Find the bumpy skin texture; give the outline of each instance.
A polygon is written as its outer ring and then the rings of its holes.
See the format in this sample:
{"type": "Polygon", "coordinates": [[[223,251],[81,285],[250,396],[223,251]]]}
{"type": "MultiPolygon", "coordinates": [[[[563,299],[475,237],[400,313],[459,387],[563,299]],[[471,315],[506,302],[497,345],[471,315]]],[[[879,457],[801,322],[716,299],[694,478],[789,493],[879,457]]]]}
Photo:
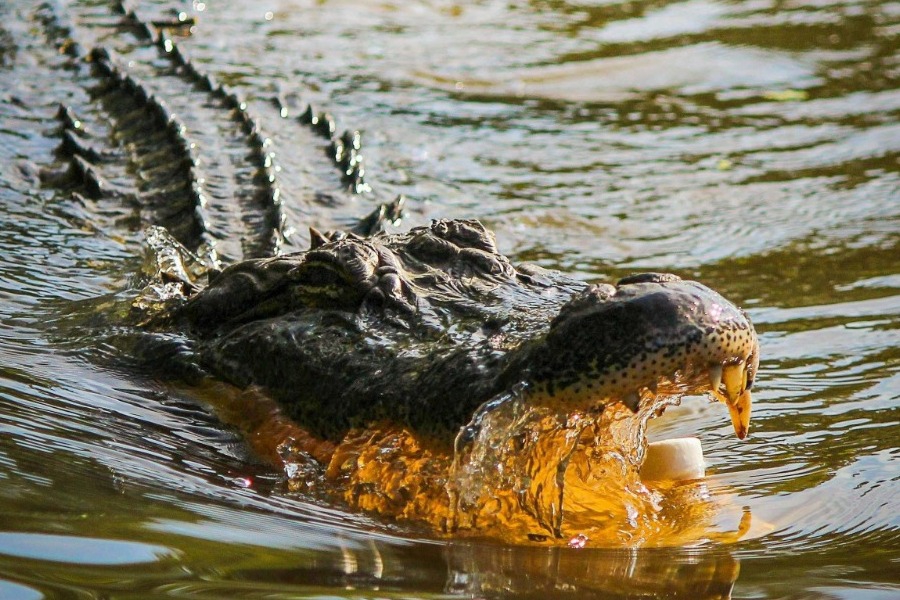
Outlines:
{"type": "Polygon", "coordinates": [[[497,251],[493,235],[476,221],[439,221],[398,236],[321,236],[309,251],[274,258],[243,261],[216,275],[207,287],[165,318],[170,325],[190,330],[198,339],[199,360],[207,370],[238,385],[261,385],[283,404],[292,417],[319,435],[337,439],[351,427],[384,418],[429,434],[450,435],[468,421],[480,404],[522,382],[536,400],[584,408],[605,398],[624,397],[680,370],[706,372],[710,365],[742,360],[748,364],[748,389],[755,374],[755,335],[746,315],[709,288],[670,275],[646,274],[625,279],[616,286],[586,284],[533,266],[514,267],[497,251]]]}

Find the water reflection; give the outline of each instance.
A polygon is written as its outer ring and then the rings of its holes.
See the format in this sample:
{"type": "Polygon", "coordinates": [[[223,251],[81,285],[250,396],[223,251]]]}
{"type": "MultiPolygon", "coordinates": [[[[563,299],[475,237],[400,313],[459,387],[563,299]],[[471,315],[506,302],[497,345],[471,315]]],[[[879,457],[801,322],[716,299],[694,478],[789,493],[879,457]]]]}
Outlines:
{"type": "Polygon", "coordinates": [[[45,597],[40,591],[31,587],[3,580],[0,580],[0,593],[3,597],[14,598],[18,600],[40,600],[45,597]]]}
{"type": "MultiPolygon", "coordinates": [[[[360,545],[346,539],[346,546],[309,564],[271,568],[238,568],[228,573],[227,580],[245,582],[248,596],[261,582],[276,583],[284,589],[299,592],[325,588],[385,595],[402,594],[411,580],[427,581],[428,585],[416,588],[419,593],[442,596],[547,598],[570,597],[632,598],[637,597],[681,597],[704,600],[729,598],[740,571],[739,559],[724,549],[607,551],[589,550],[574,551],[560,548],[499,547],[491,545],[452,543],[444,547],[435,545],[413,548],[393,547],[378,541],[360,545]],[[416,566],[403,568],[414,554],[416,566]]],[[[229,589],[226,583],[190,586],[195,593],[229,589]]]]}
{"type": "Polygon", "coordinates": [[[70,536],[6,532],[0,532],[0,554],[19,558],[90,565],[124,565],[157,561],[172,556],[171,550],[162,547],[121,540],[108,540],[70,536]]]}
{"type": "MultiPolygon", "coordinates": [[[[494,546],[454,543],[442,549],[436,546],[419,549],[419,564],[432,566],[433,571],[427,575],[436,584],[426,592],[469,597],[575,598],[582,597],[624,598],[665,596],[706,600],[731,598],[732,589],[740,571],[738,560],[727,551],[719,550],[671,551],[570,551],[558,548],[540,549],[517,547],[500,549],[494,546]]],[[[339,588],[388,595],[403,591],[405,579],[393,561],[406,559],[408,552],[393,550],[374,543],[358,548],[346,547],[330,560],[299,568],[241,570],[230,574],[235,580],[276,582],[283,587],[296,589],[339,588]]],[[[225,589],[211,584],[205,590],[225,589]]],[[[194,591],[205,589],[195,585],[194,591]]]]}
{"type": "Polygon", "coordinates": [[[605,598],[655,597],[659,596],[693,598],[699,600],[731,598],[732,588],[740,572],[739,561],[730,553],[721,549],[686,551],[621,551],[617,552],[589,551],[572,552],[557,548],[542,551],[526,548],[513,548],[500,553],[494,547],[450,545],[446,553],[449,569],[447,590],[451,592],[478,595],[514,594],[518,597],[578,597],[585,594],[600,595],[605,598]]]}
{"type": "Polygon", "coordinates": [[[421,83],[468,95],[549,99],[575,102],[614,103],[638,99],[649,93],[677,90],[679,94],[693,95],[734,88],[781,89],[788,86],[793,89],[813,86],[820,82],[812,65],[792,58],[786,54],[744,47],[727,46],[716,43],[702,43],[694,45],[629,56],[617,56],[497,73],[484,73],[479,79],[450,77],[436,74],[416,73],[421,83]]]}

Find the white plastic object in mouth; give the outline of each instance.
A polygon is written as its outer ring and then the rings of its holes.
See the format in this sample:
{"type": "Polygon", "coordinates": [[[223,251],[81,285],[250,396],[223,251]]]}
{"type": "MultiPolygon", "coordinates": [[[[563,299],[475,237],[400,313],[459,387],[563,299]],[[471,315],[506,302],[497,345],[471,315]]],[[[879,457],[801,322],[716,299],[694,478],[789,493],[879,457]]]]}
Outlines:
{"type": "Polygon", "coordinates": [[[640,472],[641,478],[645,481],[680,481],[705,478],[705,463],[702,447],[699,439],[692,437],[686,437],[658,441],[649,443],[646,450],[645,459],[640,472]]]}

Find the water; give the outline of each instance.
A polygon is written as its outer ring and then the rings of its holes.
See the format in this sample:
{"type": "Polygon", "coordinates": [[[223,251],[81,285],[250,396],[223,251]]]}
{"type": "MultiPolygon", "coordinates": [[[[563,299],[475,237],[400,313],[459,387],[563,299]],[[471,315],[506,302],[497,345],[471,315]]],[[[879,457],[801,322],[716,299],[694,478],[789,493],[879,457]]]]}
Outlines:
{"type": "MultiPolygon", "coordinates": [[[[141,4],[142,14],[171,19],[170,8],[198,17],[194,33],[178,43],[194,61],[245,98],[273,143],[290,235],[284,249],[304,247],[307,225],[343,226],[399,192],[408,196],[406,227],[438,217],[478,217],[495,230],[502,250],[512,256],[600,282],[639,269],[671,271],[703,281],[747,308],[761,335],[762,352],[751,437],[739,443],[721,407],[691,398],[651,425],[650,438],[699,435],[709,463],[708,493],[735,508],[722,514],[721,530],[744,531],[742,538],[702,546],[639,550],[530,548],[486,542],[443,542],[412,526],[386,524],[285,489],[279,474],[254,458],[241,438],[188,395],[146,374],[112,366],[83,324],[130,286],[140,266],[140,215],[127,203],[88,199],[82,204],[40,183],[40,169],[57,166],[57,104],[89,105],[81,71],[68,69],[43,14],[67,15],[81,39],[103,38],[146,76],[165,68],[123,33],[109,34],[116,18],[106,1],[0,5],[0,332],[0,596],[14,598],[127,597],[415,597],[578,594],[716,597],[732,587],[735,598],[891,598],[900,594],[900,504],[897,499],[900,378],[900,226],[898,45],[900,10],[891,2],[480,2],[272,2],[195,5],[163,0],[141,4]],[[370,196],[324,198],[315,191],[335,189],[334,172],[313,165],[302,129],[283,124],[269,99],[277,93],[293,108],[311,101],[362,134],[370,196]]],[[[233,150],[202,152],[214,224],[229,229],[214,205],[250,185],[233,150]]],[[[196,139],[206,149],[229,139],[212,106],[194,107],[196,139]]],[[[253,246],[238,230],[220,249],[227,259],[253,246]]]]}

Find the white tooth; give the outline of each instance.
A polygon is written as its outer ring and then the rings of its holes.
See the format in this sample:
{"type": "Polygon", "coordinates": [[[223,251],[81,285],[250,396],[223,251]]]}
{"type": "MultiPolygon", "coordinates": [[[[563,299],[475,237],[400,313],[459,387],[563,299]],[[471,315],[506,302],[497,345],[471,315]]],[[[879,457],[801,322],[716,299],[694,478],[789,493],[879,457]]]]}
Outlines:
{"type": "Polygon", "coordinates": [[[726,395],[730,402],[736,401],[744,389],[745,375],[744,362],[726,366],[723,370],[723,379],[725,386],[726,395]]]}
{"type": "Polygon", "coordinates": [[[723,368],[721,364],[715,364],[709,368],[708,374],[711,386],[713,392],[717,392],[720,387],[722,379],[723,368]]]}
{"type": "Polygon", "coordinates": [[[752,404],[752,397],[750,391],[744,391],[735,402],[728,404],[729,411],[735,432],[738,438],[743,440],[748,434],[750,423],[752,404]]]}
{"type": "Polygon", "coordinates": [[[627,393],[622,397],[622,401],[632,412],[637,413],[639,409],[640,403],[640,396],[638,392],[634,391],[627,393]]]}

